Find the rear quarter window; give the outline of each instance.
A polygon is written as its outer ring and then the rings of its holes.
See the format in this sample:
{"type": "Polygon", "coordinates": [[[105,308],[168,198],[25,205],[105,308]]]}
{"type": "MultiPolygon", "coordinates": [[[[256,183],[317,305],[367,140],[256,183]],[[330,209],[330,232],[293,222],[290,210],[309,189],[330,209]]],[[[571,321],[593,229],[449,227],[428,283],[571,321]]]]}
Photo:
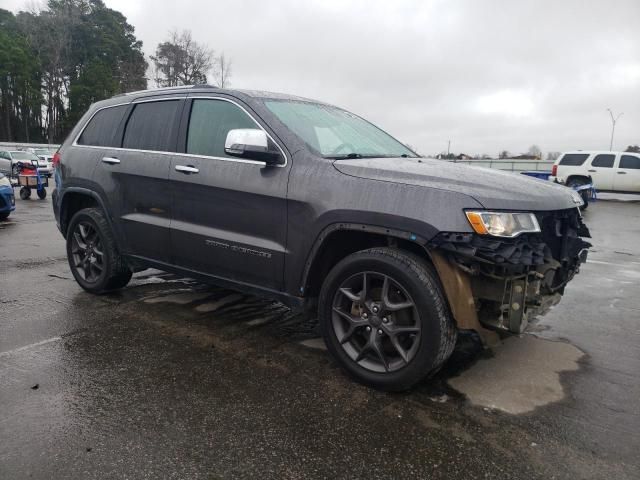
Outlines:
{"type": "Polygon", "coordinates": [[[626,155],[622,155],[619,166],[619,168],[632,169],[640,169],[640,156],[626,155]]]}
{"type": "Polygon", "coordinates": [[[581,166],[585,162],[589,155],[590,154],[567,154],[563,155],[562,159],[560,160],[559,165],[568,166],[581,166]]]}
{"type": "Polygon", "coordinates": [[[77,142],[80,145],[109,147],[119,147],[115,138],[115,134],[126,110],[127,105],[119,105],[121,106],[108,107],[98,111],[89,121],[84,129],[77,142]]]}

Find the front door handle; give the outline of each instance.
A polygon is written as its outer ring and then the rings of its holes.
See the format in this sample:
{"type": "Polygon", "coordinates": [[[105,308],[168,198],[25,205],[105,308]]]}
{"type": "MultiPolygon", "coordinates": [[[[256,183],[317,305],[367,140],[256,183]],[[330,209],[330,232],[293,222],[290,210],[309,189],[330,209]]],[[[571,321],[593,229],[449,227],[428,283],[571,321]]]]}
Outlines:
{"type": "Polygon", "coordinates": [[[199,173],[199,169],[191,165],[176,165],[175,168],[176,171],[181,172],[187,174],[195,174],[199,173]]]}
{"type": "Polygon", "coordinates": [[[593,169],[589,169],[588,172],[597,172],[597,170],[593,169]]]}
{"type": "Polygon", "coordinates": [[[120,160],[116,158],[112,157],[103,157],[102,160],[103,163],[110,164],[120,164],[120,160]]]}
{"type": "Polygon", "coordinates": [[[627,172],[625,171],[618,171],[617,174],[627,174],[627,172]]]}

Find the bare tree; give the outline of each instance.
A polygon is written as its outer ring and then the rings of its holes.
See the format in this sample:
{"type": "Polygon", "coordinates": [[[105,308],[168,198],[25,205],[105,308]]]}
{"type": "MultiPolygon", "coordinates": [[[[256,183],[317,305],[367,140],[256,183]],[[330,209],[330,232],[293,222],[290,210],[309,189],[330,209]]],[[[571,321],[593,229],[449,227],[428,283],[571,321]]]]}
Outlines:
{"type": "Polygon", "coordinates": [[[508,151],[504,150],[499,153],[499,159],[506,159],[510,158],[511,154],[508,151]]]}
{"type": "Polygon", "coordinates": [[[232,71],[232,61],[226,58],[224,52],[215,59],[214,65],[213,76],[215,80],[217,86],[221,88],[226,88],[230,86],[230,82],[229,79],[231,75],[232,71]]]}
{"type": "Polygon", "coordinates": [[[547,160],[551,161],[555,161],[561,154],[561,152],[548,152],[547,156],[547,160]]]}
{"type": "Polygon", "coordinates": [[[207,82],[207,74],[214,65],[214,51],[207,46],[194,41],[189,29],[179,33],[175,31],[171,32],[169,40],[158,44],[155,55],[150,57],[154,64],[154,79],[157,86],[168,87],[182,85],[203,84],[207,82]]]}
{"type": "Polygon", "coordinates": [[[536,157],[537,159],[541,159],[542,155],[542,151],[541,150],[538,146],[534,144],[535,145],[530,146],[527,153],[532,156],[536,157]]]}

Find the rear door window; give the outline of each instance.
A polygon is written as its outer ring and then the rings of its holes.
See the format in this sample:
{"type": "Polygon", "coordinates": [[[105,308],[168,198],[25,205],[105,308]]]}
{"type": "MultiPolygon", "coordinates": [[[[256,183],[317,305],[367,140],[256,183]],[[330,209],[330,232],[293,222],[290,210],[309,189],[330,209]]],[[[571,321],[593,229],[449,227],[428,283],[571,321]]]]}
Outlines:
{"type": "Polygon", "coordinates": [[[194,99],[190,115],[187,139],[186,153],[206,156],[235,158],[226,154],[224,150],[226,136],[231,129],[254,129],[261,128],[240,107],[228,101],[211,99],[194,99]]]}
{"type": "Polygon", "coordinates": [[[128,105],[119,105],[121,106],[108,107],[98,111],[89,121],[79,138],[77,143],[81,145],[111,147],[118,147],[115,135],[126,109],[128,105]]]}
{"type": "Polygon", "coordinates": [[[607,168],[612,168],[615,160],[615,155],[611,154],[600,154],[595,156],[590,166],[596,167],[607,168]]]}
{"type": "Polygon", "coordinates": [[[640,157],[631,155],[622,155],[620,162],[619,168],[632,169],[640,169],[640,157]]]}
{"type": "Polygon", "coordinates": [[[147,102],[136,104],[128,120],[125,130],[123,144],[123,148],[131,149],[174,152],[174,129],[181,100],[170,100],[147,102]]]}
{"type": "Polygon", "coordinates": [[[565,154],[559,163],[559,165],[570,166],[580,166],[585,162],[589,155],[587,154],[565,154]]]}

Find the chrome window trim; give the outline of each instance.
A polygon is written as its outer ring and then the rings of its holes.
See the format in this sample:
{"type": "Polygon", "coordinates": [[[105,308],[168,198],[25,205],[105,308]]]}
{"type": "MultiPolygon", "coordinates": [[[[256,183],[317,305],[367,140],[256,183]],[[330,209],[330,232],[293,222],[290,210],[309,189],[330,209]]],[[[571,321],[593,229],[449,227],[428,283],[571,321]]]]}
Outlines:
{"type": "Polygon", "coordinates": [[[90,148],[107,150],[126,151],[133,151],[143,153],[152,153],[164,155],[174,155],[191,158],[195,158],[210,159],[255,165],[266,166],[266,162],[253,160],[225,157],[221,157],[187,153],[150,150],[132,149],[128,148],[84,145],[78,144],[77,142],[87,126],[96,114],[105,109],[126,105],[171,100],[198,99],[219,100],[226,101],[235,105],[241,109],[256,124],[279,149],[285,160],[283,164],[272,165],[277,168],[283,168],[287,166],[288,162],[288,157],[283,149],[280,145],[260,123],[241,105],[230,99],[213,95],[199,95],[186,97],[187,96],[136,100],[102,107],[95,111],[87,121],[79,133],[74,140],[72,146],[80,148],[90,148]]]}

